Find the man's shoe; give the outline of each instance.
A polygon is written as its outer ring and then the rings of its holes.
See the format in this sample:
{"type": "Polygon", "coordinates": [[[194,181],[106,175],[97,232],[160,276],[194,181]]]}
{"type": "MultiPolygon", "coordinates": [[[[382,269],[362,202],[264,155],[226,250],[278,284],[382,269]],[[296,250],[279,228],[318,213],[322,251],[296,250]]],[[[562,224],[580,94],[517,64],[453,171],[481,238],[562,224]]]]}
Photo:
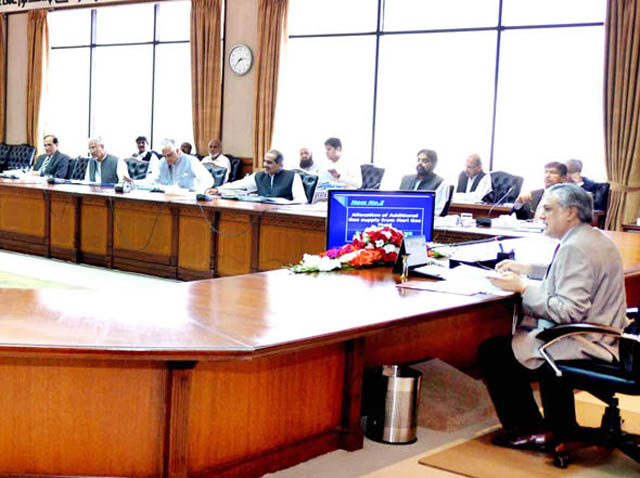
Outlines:
{"type": "Polygon", "coordinates": [[[546,451],[552,451],[554,447],[552,432],[543,432],[531,434],[525,434],[521,435],[505,432],[504,433],[495,435],[492,439],[494,445],[510,448],[523,450],[546,451]]]}

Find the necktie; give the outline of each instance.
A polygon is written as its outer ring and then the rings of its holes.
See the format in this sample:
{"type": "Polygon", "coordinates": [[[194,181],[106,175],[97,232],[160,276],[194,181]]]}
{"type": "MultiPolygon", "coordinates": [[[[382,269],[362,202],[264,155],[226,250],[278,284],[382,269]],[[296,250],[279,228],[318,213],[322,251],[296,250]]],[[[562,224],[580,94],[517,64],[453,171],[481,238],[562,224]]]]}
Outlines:
{"type": "Polygon", "coordinates": [[[173,165],[169,165],[169,169],[170,179],[173,184],[173,165]]]}
{"type": "Polygon", "coordinates": [[[44,176],[45,174],[46,169],[51,159],[51,156],[47,156],[44,161],[40,169],[40,176],[44,176]]]}
{"type": "Polygon", "coordinates": [[[552,259],[550,263],[547,268],[544,279],[545,278],[546,279],[548,275],[552,265],[554,261],[558,251],[561,245],[559,242],[555,249],[553,254],[552,259]]]}

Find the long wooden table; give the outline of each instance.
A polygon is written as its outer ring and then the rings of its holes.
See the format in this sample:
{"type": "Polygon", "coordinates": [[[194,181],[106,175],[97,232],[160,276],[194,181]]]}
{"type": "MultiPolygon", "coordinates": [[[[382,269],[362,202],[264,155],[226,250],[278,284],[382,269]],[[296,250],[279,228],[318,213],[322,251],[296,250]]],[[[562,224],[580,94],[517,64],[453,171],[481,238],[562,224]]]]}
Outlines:
{"type": "Polygon", "coordinates": [[[26,184],[20,181],[0,179],[0,248],[67,260],[186,280],[191,280],[277,269],[287,264],[297,263],[305,252],[314,253],[324,250],[325,214],[297,206],[279,206],[217,199],[208,203],[181,196],[138,191],[119,195],[112,188],[84,185],[51,185],[44,183],[26,184]]]}
{"type": "MultiPolygon", "coordinates": [[[[1,290],[0,317],[0,476],[252,477],[280,469],[337,448],[354,451],[362,446],[360,411],[362,378],[365,368],[386,363],[408,363],[434,356],[465,369],[475,364],[477,345],[487,337],[510,332],[514,297],[464,296],[396,288],[396,279],[386,268],[333,273],[296,275],[284,270],[131,290],[1,290]]],[[[627,290],[637,299],[640,280],[640,234],[609,233],[623,253],[627,290]]],[[[537,239],[515,239],[515,246],[532,250],[537,239]]]]}

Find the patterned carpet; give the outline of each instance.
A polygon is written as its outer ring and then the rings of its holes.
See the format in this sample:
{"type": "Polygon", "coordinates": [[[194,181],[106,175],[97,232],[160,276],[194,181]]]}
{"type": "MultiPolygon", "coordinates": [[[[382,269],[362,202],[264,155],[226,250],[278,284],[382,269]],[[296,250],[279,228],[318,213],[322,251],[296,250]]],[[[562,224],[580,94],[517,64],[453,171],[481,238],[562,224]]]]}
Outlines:
{"type": "Polygon", "coordinates": [[[35,278],[7,272],[0,271],[0,288],[9,288],[32,289],[55,288],[61,289],[74,288],[80,288],[75,286],[59,282],[42,280],[35,278]]]}

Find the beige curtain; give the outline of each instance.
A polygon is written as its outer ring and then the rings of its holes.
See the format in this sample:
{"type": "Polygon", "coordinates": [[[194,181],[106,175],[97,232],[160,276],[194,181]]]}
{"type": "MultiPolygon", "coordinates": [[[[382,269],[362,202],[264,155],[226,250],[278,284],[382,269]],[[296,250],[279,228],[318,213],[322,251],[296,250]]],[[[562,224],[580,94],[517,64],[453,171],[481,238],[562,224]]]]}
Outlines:
{"type": "Polygon", "coordinates": [[[39,123],[42,97],[46,87],[46,74],[48,67],[49,37],[48,33],[47,10],[33,10],[28,13],[27,40],[27,78],[26,91],[27,95],[26,114],[26,140],[28,144],[38,147],[40,138],[39,123]]]}
{"type": "Polygon", "coordinates": [[[5,80],[6,49],[5,41],[6,37],[6,25],[5,27],[6,17],[4,14],[0,14],[0,142],[4,142],[5,118],[6,101],[5,80]]]}
{"type": "Polygon", "coordinates": [[[288,6],[288,0],[259,0],[258,13],[258,40],[256,70],[256,84],[254,122],[254,169],[261,168],[264,155],[271,147],[275,115],[276,101],[281,54],[287,38],[286,29],[288,6]]]}
{"type": "Polygon", "coordinates": [[[640,77],[640,0],[608,0],[606,25],[604,113],[606,160],[607,173],[611,188],[606,224],[607,229],[619,230],[623,223],[634,222],[639,213],[640,199],[640,77]]]}
{"type": "Polygon", "coordinates": [[[200,154],[206,154],[209,140],[219,138],[221,131],[222,83],[221,10],[222,0],[192,0],[191,7],[191,52],[193,127],[196,151],[200,154]]]}

